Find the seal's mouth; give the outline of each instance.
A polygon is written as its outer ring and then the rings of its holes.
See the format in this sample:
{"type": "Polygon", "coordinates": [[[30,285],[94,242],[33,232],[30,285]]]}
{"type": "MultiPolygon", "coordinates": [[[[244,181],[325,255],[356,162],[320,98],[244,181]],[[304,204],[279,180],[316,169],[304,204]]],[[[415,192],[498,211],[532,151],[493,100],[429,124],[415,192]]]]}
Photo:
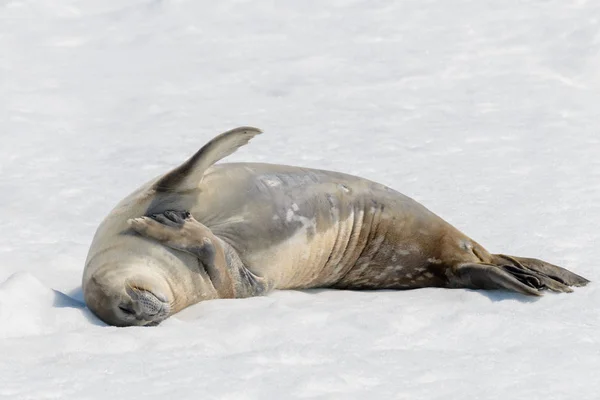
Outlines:
{"type": "Polygon", "coordinates": [[[171,311],[171,306],[167,298],[162,294],[143,288],[128,285],[126,289],[129,299],[124,299],[118,306],[121,313],[133,325],[155,326],[168,317],[171,311]]]}

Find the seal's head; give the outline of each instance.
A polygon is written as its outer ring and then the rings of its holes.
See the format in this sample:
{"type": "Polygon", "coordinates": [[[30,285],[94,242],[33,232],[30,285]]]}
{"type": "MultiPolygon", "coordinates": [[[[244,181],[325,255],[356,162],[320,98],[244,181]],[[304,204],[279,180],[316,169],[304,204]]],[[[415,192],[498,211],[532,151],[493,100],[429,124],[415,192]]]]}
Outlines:
{"type": "Polygon", "coordinates": [[[93,312],[102,320],[108,324],[116,326],[152,326],[157,325],[172,314],[174,310],[175,299],[167,280],[156,271],[148,270],[141,275],[139,269],[123,267],[119,268],[107,268],[99,268],[85,283],[84,294],[86,303],[93,312]]]}
{"type": "Polygon", "coordinates": [[[216,162],[229,155],[248,142],[262,131],[251,127],[240,127],[219,135],[204,146],[188,160],[168,173],[152,180],[135,191],[120,202],[99,226],[90,247],[83,275],[82,283],[85,302],[92,312],[107,324],[119,326],[142,326],[155,325],[192,304],[219,297],[208,273],[200,266],[197,258],[191,254],[173,250],[154,241],[142,237],[130,229],[129,220],[171,209],[188,210],[198,202],[198,189],[206,171],[216,162]]]}

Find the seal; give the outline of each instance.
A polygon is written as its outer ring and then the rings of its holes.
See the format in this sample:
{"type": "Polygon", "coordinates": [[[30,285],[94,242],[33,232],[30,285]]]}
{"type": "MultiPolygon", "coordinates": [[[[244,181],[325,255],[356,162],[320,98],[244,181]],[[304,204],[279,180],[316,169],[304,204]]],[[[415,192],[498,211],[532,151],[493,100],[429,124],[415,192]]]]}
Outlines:
{"type": "Polygon", "coordinates": [[[218,135],[179,167],[149,182],[119,203],[100,225],[92,242],[83,274],[83,293],[88,307],[104,322],[115,326],[155,325],[186,307],[201,301],[220,298],[241,298],[264,295],[275,289],[333,288],[340,289],[411,289],[428,287],[506,290],[539,297],[544,291],[571,292],[571,286],[584,286],[588,280],[567,270],[540,260],[492,253],[414,200],[378,183],[342,173],[289,166],[251,163],[215,163],[234,152],[262,131],[255,128],[242,127],[218,135]]]}

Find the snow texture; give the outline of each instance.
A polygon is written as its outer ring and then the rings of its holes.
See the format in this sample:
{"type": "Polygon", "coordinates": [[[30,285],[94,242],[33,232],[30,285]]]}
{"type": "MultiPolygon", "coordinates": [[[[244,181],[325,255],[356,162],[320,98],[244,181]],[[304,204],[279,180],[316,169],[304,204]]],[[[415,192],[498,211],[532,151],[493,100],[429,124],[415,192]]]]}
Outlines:
{"type": "Polygon", "coordinates": [[[104,326],[81,303],[80,279],[87,250],[97,225],[119,200],[146,181],[180,163],[215,134],[240,125],[256,125],[266,132],[228,160],[280,163],[343,171],[383,182],[416,199],[493,251],[544,258],[598,282],[600,199],[600,2],[588,0],[333,0],[329,1],[165,0],[0,0],[0,398],[15,399],[304,399],[597,399],[600,392],[600,292],[595,282],[569,295],[547,295],[537,301],[505,293],[433,289],[399,292],[284,291],[262,298],[211,301],[195,306],[155,328],[116,328],[104,326]]]}

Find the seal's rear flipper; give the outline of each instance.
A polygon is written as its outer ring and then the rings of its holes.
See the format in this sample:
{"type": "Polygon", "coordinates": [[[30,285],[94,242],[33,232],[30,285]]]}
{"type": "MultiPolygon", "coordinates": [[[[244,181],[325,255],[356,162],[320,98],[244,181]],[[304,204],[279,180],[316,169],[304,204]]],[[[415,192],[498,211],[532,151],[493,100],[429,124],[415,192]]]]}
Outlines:
{"type": "Polygon", "coordinates": [[[494,255],[494,264],[461,264],[456,267],[450,282],[450,286],[476,289],[499,290],[507,290],[533,296],[541,296],[543,290],[550,290],[556,292],[572,292],[571,286],[583,286],[590,281],[567,270],[539,260],[513,257],[502,255],[494,255]]]}
{"type": "MultiPolygon", "coordinates": [[[[494,256],[494,263],[505,268],[511,268],[516,271],[525,271],[529,273],[534,273],[541,277],[545,278],[550,281],[550,285],[554,282],[561,284],[563,286],[586,286],[590,281],[566,269],[546,262],[538,259],[517,257],[499,254],[494,256]]],[[[562,290],[555,290],[552,286],[548,285],[548,289],[556,291],[562,290]]]]}
{"type": "Polygon", "coordinates": [[[482,289],[487,290],[507,290],[533,296],[542,296],[539,288],[534,285],[526,284],[502,268],[494,265],[480,264],[461,264],[456,267],[453,276],[450,280],[450,286],[457,288],[482,289]]]}
{"type": "Polygon", "coordinates": [[[196,188],[201,181],[206,170],[215,163],[233,153],[239,148],[245,145],[255,136],[263,132],[259,129],[251,127],[241,127],[228,131],[216,137],[204,146],[188,160],[184,163],[158,180],[154,186],[155,190],[159,192],[170,192],[176,190],[184,190],[196,188]]]}

